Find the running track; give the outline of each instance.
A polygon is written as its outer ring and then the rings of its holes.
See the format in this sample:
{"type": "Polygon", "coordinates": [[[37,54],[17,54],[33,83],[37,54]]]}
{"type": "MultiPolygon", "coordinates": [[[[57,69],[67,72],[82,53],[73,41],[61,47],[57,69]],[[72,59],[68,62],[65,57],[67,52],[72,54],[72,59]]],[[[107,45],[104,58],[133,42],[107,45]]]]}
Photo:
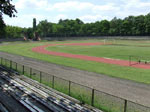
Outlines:
{"type": "MultiPolygon", "coordinates": [[[[105,58],[101,57],[97,57],[91,56],[81,55],[66,53],[57,52],[53,51],[49,51],[45,49],[46,47],[53,46],[61,45],[65,45],[70,46],[68,45],[75,46],[86,46],[99,45],[103,45],[103,43],[95,42],[97,43],[73,43],[57,44],[52,44],[44,45],[32,48],[32,51],[35,52],[41,53],[44,54],[52,55],[56,56],[60,56],[70,58],[80,59],[82,60],[93,61],[102,63],[113,64],[121,66],[127,66],[129,67],[129,61],[116,59],[105,58]]],[[[130,67],[139,68],[146,69],[150,69],[150,65],[142,64],[138,64],[134,65],[130,66],[130,67]]],[[[133,63],[137,63],[135,62],[130,62],[133,63]]]]}

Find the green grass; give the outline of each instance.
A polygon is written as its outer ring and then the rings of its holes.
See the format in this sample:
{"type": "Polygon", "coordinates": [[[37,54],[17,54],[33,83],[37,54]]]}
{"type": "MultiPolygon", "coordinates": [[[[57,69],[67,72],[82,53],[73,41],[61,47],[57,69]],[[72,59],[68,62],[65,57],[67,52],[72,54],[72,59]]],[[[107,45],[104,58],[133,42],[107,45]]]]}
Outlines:
{"type": "Polygon", "coordinates": [[[84,55],[100,57],[104,57],[118,59],[129,60],[129,55],[145,57],[143,56],[150,56],[150,47],[144,47],[128,46],[123,46],[111,45],[107,45],[91,46],[68,46],[70,47],[66,46],[60,45],[58,46],[52,46],[47,48],[47,50],[61,52],[69,53],[74,54],[80,54],[84,55]]]}
{"type": "MultiPolygon", "coordinates": [[[[73,43],[86,42],[84,43],[91,42],[103,42],[103,40],[89,40],[83,41],[85,40],[82,40],[78,41],[66,41],[42,42],[38,42],[18,43],[10,43],[12,44],[7,43],[7,45],[1,45],[0,47],[0,51],[6,52],[10,53],[29,57],[53,63],[72,67],[87,71],[94,72],[115,77],[132,80],[145,83],[150,84],[150,70],[141,69],[129,67],[124,67],[116,65],[101,63],[76,59],[60,57],[58,56],[52,56],[43,54],[35,53],[31,50],[33,47],[47,44],[66,43],[73,43]]],[[[143,41],[140,43],[140,41],[124,41],[120,40],[122,41],[118,41],[114,42],[118,45],[92,46],[68,46],[70,47],[62,46],[54,46],[48,49],[55,51],[68,52],[68,53],[79,54],[94,56],[100,57],[104,57],[124,59],[127,60],[129,55],[149,56],[150,55],[150,51],[149,47],[138,47],[133,45],[138,45],[140,44],[148,46],[149,45],[149,41],[143,41]],[[119,46],[119,43],[126,45],[130,45],[129,46],[119,46]]]]}

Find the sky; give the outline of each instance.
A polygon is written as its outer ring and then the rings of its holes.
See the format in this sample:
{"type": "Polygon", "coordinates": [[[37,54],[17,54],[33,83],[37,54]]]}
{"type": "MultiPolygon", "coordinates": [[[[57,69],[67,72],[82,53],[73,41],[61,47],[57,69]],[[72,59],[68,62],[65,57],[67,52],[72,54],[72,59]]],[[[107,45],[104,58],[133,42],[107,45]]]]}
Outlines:
{"type": "Polygon", "coordinates": [[[82,20],[83,22],[88,23],[104,20],[105,19],[110,20],[114,18],[115,17],[123,19],[124,18],[130,15],[137,16],[142,14],[143,15],[150,13],[150,0],[12,0],[12,4],[14,4],[18,13],[15,15],[18,17],[12,18],[7,17],[9,16],[4,16],[4,20],[7,25],[10,25],[22,27],[32,27],[33,18],[36,18],[37,22],[38,23],[43,20],[47,20],[50,22],[56,23],[61,19],[74,19],[78,18],[82,20]]]}

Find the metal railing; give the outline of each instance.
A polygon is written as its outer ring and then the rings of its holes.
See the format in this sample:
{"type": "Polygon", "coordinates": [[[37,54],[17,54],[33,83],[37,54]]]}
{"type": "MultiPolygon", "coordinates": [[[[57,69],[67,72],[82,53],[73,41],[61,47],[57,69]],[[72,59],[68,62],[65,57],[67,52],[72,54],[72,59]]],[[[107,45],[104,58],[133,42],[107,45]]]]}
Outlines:
{"type": "Polygon", "coordinates": [[[79,100],[84,104],[85,103],[95,107],[104,111],[105,112],[150,112],[150,107],[145,106],[119,97],[103,92],[95,89],[96,88],[91,88],[74,82],[58,77],[55,76],[32,68],[7,59],[0,57],[0,62],[1,66],[3,66],[13,70],[19,72],[19,74],[22,74],[37,81],[46,85],[50,87],[66,94],[79,100]]]}

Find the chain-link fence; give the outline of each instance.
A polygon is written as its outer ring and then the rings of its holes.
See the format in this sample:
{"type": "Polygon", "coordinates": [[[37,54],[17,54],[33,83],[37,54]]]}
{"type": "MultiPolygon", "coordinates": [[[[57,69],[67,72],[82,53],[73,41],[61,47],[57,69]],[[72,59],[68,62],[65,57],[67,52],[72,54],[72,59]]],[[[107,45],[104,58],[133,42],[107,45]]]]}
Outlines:
{"type": "Polygon", "coordinates": [[[107,93],[100,91],[99,91],[94,88],[92,88],[67,80],[55,76],[32,68],[12,61],[1,57],[0,59],[0,63],[2,67],[3,66],[16,71],[26,76],[35,80],[48,86],[66,94],[77,99],[81,101],[82,104],[86,103],[87,104],[91,105],[106,112],[150,112],[150,107],[149,107],[135,103],[119,97],[111,95],[107,93]]]}

